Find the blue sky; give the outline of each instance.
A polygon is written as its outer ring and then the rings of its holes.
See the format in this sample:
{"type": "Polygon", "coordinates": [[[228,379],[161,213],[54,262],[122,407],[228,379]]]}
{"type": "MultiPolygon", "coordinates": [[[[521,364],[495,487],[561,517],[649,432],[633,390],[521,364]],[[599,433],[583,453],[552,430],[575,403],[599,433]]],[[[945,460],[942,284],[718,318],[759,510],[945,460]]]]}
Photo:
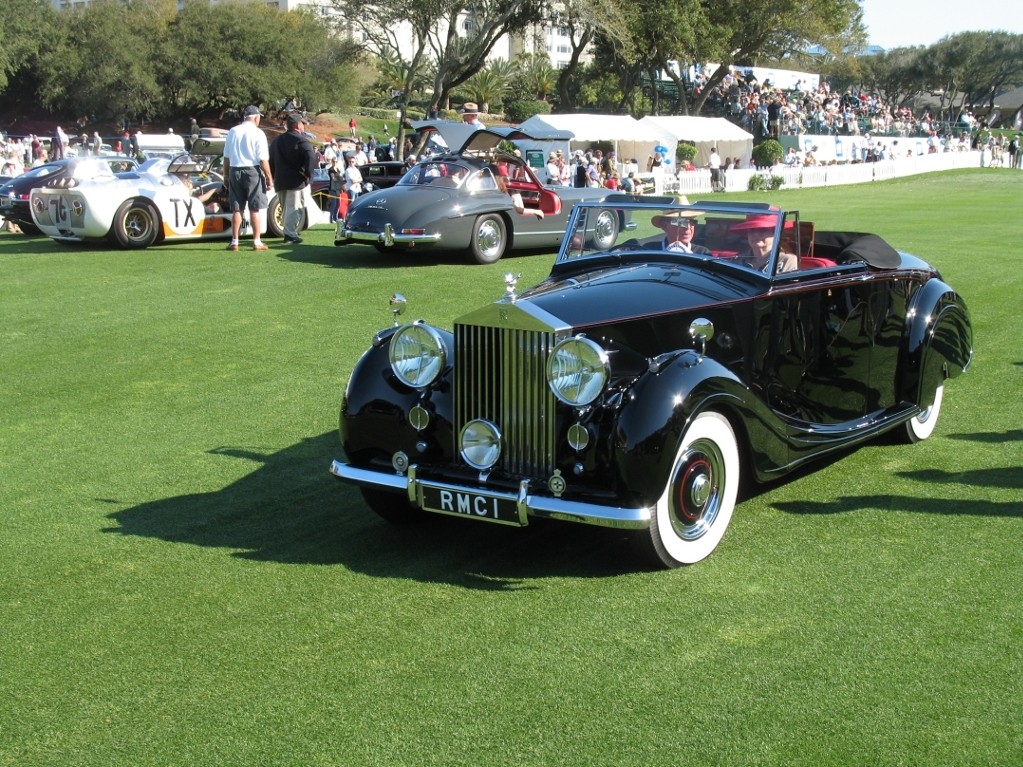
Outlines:
{"type": "Polygon", "coordinates": [[[867,27],[869,42],[888,49],[906,46],[931,45],[947,35],[965,31],[988,30],[1002,30],[1023,35],[1023,5],[1012,0],[862,0],[864,23],[867,27]]]}

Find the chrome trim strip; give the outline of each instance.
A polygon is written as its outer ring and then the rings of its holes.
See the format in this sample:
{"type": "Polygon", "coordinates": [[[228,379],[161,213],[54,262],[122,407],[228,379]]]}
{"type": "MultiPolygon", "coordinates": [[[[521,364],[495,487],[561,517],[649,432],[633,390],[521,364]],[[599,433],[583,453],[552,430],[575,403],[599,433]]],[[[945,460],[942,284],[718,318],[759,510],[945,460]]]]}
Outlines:
{"type": "Polygon", "coordinates": [[[405,476],[398,474],[389,474],[372,470],[361,469],[333,459],[329,470],[331,474],[343,480],[354,484],[375,487],[380,487],[393,490],[406,490],[408,484],[405,476]]]}
{"type": "Polygon", "coordinates": [[[518,492],[501,492],[448,483],[419,480],[385,472],[357,468],[334,459],[330,467],[330,473],[341,480],[360,485],[404,492],[418,505],[422,497],[420,489],[424,487],[457,491],[507,500],[517,504],[521,522],[525,526],[527,517],[545,518],[619,529],[645,529],[649,527],[652,510],[646,507],[636,508],[611,507],[530,494],[527,480],[521,483],[518,492]]]}
{"type": "Polygon", "coordinates": [[[396,243],[403,244],[412,244],[416,243],[433,244],[441,241],[441,233],[435,233],[416,235],[406,235],[393,232],[391,225],[387,224],[384,232],[379,233],[356,231],[346,228],[342,229],[342,234],[345,239],[360,242],[380,243],[389,246],[396,243]]]}

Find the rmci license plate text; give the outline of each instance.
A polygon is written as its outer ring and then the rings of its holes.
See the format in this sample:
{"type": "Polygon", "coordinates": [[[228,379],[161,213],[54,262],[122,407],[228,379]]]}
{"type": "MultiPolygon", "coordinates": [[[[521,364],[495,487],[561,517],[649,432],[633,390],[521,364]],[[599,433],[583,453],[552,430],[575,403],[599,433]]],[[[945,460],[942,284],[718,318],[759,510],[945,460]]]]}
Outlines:
{"type": "Polygon", "coordinates": [[[446,488],[437,488],[424,485],[422,489],[422,505],[425,510],[508,524],[521,525],[517,505],[513,500],[446,488]]]}

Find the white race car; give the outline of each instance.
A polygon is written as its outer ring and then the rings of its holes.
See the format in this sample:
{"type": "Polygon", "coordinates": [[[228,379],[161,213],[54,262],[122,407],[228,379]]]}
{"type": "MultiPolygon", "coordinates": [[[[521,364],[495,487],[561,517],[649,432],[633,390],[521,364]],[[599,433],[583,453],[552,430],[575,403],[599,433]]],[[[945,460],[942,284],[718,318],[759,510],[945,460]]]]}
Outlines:
{"type": "MultiPolygon", "coordinates": [[[[122,173],[104,173],[88,180],[56,182],[32,191],[30,205],[33,221],[44,234],[58,241],[69,243],[106,240],[123,248],[140,249],[165,240],[189,240],[231,237],[231,215],[221,175],[187,154],[173,159],[155,158],[144,163],[135,171],[122,173]]],[[[283,236],[282,206],[274,192],[270,197],[268,209],[261,218],[261,233],[276,237],[283,236]]],[[[309,195],[303,228],[317,223],[329,223],[329,214],[319,210],[309,195]]],[[[243,220],[242,235],[252,234],[247,213],[243,220]]]]}

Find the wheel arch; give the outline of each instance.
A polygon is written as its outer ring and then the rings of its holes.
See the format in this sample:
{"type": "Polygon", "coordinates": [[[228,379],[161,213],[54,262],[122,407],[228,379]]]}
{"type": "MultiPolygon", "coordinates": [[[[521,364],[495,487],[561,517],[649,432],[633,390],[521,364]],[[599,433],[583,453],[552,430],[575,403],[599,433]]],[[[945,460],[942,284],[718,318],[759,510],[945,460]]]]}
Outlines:
{"type": "MultiPolygon", "coordinates": [[[[688,351],[666,370],[647,376],[634,387],[631,399],[617,419],[615,457],[621,486],[638,495],[642,502],[653,504],[661,494],[670,474],[676,451],[689,427],[700,414],[713,411],[727,419],[735,435],[743,467],[753,467],[756,478],[767,476],[760,464],[771,465],[784,461],[784,455],[760,454],[753,449],[754,431],[770,432],[762,406],[731,370],[707,358],[697,363],[698,354],[688,351]]],[[[784,454],[784,445],[779,440],[778,449],[784,454]]]]}
{"type": "Polygon", "coordinates": [[[947,379],[955,377],[968,369],[973,356],[973,332],[969,311],[962,297],[940,279],[932,279],[919,288],[911,298],[907,312],[907,324],[900,353],[900,395],[906,401],[916,403],[923,409],[933,404],[934,391],[947,379]]]}
{"type": "Polygon", "coordinates": [[[506,243],[505,254],[511,251],[514,247],[516,233],[512,217],[510,210],[499,210],[489,211],[500,217],[504,223],[507,245],[506,243]]]}

